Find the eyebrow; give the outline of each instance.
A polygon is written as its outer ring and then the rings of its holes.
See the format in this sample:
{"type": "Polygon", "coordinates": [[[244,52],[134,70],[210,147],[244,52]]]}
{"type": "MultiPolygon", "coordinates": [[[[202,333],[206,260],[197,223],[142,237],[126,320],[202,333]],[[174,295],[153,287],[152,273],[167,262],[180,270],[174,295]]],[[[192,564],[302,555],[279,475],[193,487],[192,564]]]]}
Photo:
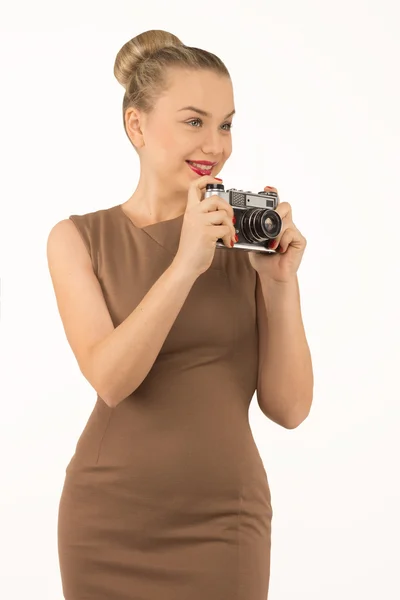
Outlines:
{"type": "MultiPolygon", "coordinates": [[[[195,112],[205,117],[209,117],[212,115],[211,114],[201,109],[197,108],[193,106],[187,106],[178,110],[178,112],[186,110],[189,110],[195,112]]],[[[224,117],[225,119],[233,115],[237,111],[233,110],[224,117]]]]}

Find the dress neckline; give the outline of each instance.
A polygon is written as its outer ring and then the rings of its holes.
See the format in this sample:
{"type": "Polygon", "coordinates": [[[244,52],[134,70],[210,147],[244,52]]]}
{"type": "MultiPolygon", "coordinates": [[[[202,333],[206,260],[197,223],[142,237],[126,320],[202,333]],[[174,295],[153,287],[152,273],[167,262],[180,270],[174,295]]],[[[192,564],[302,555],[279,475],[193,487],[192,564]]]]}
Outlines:
{"type": "Polygon", "coordinates": [[[121,203],[116,206],[125,218],[131,225],[133,227],[137,230],[145,230],[169,223],[176,222],[179,220],[183,219],[184,215],[184,213],[175,217],[174,218],[160,221],[140,227],[140,226],[134,224],[133,222],[124,210],[121,203]]]}

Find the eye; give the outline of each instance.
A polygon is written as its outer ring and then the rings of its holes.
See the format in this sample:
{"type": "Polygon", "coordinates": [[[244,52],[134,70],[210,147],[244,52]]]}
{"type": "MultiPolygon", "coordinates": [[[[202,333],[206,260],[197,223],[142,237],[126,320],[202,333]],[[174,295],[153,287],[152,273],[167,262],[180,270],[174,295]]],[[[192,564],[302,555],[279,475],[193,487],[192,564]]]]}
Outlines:
{"type": "Polygon", "coordinates": [[[187,122],[187,124],[193,123],[196,122],[201,122],[201,119],[197,118],[195,119],[193,119],[187,122]]]}
{"type": "MultiPolygon", "coordinates": [[[[225,131],[230,131],[232,129],[233,125],[233,123],[231,122],[227,123],[225,123],[224,126],[229,126],[227,130],[226,128],[225,131]]],[[[195,118],[197,119],[193,119],[187,122],[187,124],[194,123],[194,122],[198,122],[202,123],[201,119],[199,118],[195,118]]]]}

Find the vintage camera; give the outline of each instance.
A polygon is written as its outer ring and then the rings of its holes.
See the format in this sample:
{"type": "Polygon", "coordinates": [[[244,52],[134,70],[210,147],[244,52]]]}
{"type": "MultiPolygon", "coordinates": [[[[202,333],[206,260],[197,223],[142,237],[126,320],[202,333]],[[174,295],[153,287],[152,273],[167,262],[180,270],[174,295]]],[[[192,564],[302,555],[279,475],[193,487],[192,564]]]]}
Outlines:
{"type": "MultiPolygon", "coordinates": [[[[225,191],[223,184],[213,183],[206,186],[205,198],[216,195],[227,201],[233,208],[236,219],[235,228],[239,239],[234,248],[250,251],[270,253],[276,253],[276,250],[272,250],[267,247],[270,239],[274,239],[280,234],[282,226],[282,221],[280,215],[274,210],[279,202],[277,193],[272,191],[268,192],[262,191],[257,194],[250,191],[238,190],[234,188],[225,191]]],[[[218,247],[228,249],[220,238],[215,245],[218,247]]]]}

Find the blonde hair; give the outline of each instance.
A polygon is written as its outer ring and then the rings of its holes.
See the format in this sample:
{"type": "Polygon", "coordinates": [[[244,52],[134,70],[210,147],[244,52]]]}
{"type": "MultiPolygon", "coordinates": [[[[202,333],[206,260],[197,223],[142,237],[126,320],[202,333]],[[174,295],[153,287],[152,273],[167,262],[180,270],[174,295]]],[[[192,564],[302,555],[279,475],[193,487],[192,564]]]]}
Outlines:
{"type": "Polygon", "coordinates": [[[168,67],[197,70],[209,70],[221,75],[230,77],[229,71],[221,60],[215,55],[205,50],[194,47],[189,47],[182,43],[176,35],[163,30],[149,30],[138,35],[124,44],[117,54],[114,65],[114,74],[119,83],[125,88],[122,111],[124,128],[126,133],[125,114],[127,108],[134,107],[146,113],[150,113],[153,109],[158,98],[168,87],[168,67]]]}

